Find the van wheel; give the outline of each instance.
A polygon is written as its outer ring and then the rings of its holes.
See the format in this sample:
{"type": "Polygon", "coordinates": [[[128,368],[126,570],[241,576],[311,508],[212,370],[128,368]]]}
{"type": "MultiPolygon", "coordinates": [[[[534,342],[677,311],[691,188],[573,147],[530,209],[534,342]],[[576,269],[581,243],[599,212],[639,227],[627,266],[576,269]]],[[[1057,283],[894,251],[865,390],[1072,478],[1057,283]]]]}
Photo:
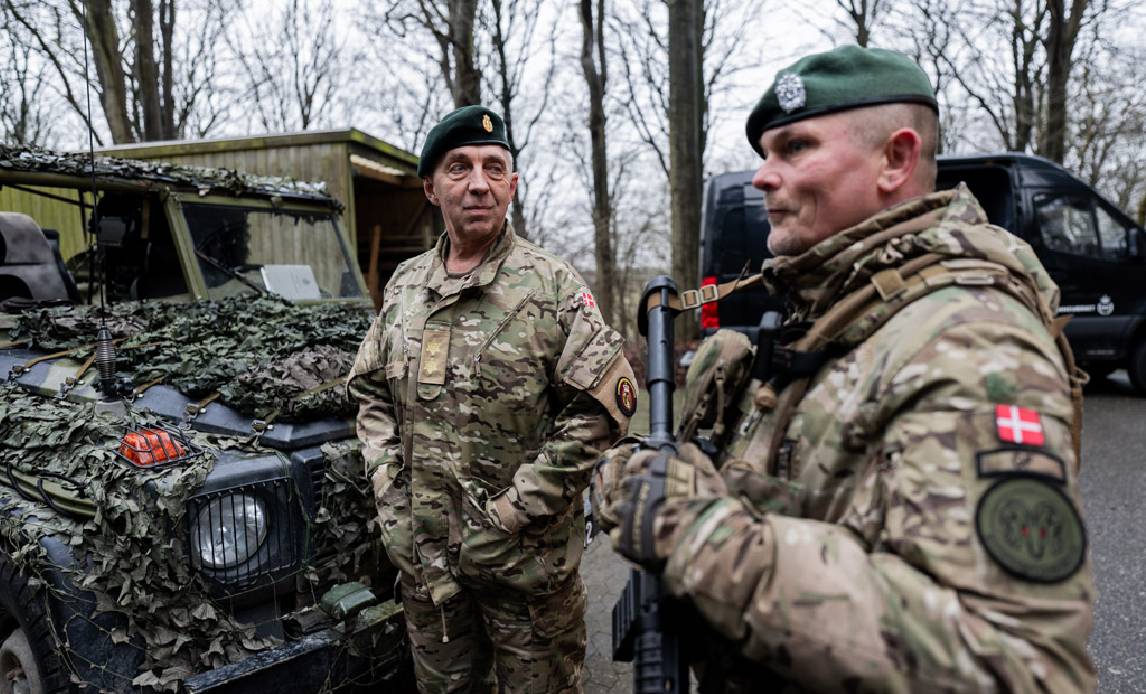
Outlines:
{"type": "Polygon", "coordinates": [[[0,694],[67,694],[73,691],[66,668],[56,648],[48,617],[43,589],[32,587],[6,556],[0,554],[0,648],[0,694]]]}
{"type": "Polygon", "coordinates": [[[1128,372],[1129,378],[1133,386],[1142,394],[1146,394],[1146,338],[1137,343],[1128,364],[1128,372]]]}

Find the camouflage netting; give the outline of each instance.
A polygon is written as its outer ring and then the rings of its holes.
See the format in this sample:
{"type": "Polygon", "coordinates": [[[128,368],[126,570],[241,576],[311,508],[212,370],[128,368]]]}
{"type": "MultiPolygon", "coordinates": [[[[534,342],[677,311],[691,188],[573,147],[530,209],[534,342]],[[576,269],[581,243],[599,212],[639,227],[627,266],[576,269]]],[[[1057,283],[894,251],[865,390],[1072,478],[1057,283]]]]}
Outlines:
{"type": "MultiPolygon", "coordinates": [[[[158,302],[126,302],[110,306],[107,324],[117,341],[119,370],[130,372],[136,387],[162,382],[193,398],[206,398],[218,393],[221,401],[248,415],[262,418],[303,419],[319,416],[352,416],[355,408],[340,385],[369,326],[371,314],[360,307],[342,304],[295,305],[274,296],[241,297],[181,304],[158,302]]],[[[51,352],[75,350],[73,357],[86,360],[94,349],[94,338],[100,325],[98,307],[62,307],[25,312],[9,336],[14,340],[30,340],[33,347],[51,352]]]]}
{"type": "MultiPolygon", "coordinates": [[[[173,682],[205,667],[215,667],[240,660],[273,644],[254,636],[254,628],[240,625],[205,599],[206,588],[190,564],[185,532],[176,531],[185,526],[186,499],[199,487],[214,463],[214,457],[201,452],[185,464],[159,470],[142,470],[120,462],[114,454],[124,432],[124,423],[96,413],[94,408],[25,394],[17,385],[0,386],[0,479],[7,484],[13,477],[67,481],[53,501],[63,506],[90,506],[95,514],[86,521],[72,515],[45,513],[44,504],[16,494],[10,486],[0,487],[0,499],[7,511],[0,524],[0,530],[14,563],[35,581],[49,559],[38,540],[43,534],[66,538],[77,557],[86,557],[86,568],[60,567],[80,588],[96,594],[98,612],[120,612],[128,618],[125,631],[110,634],[117,643],[138,636],[147,645],[141,670],[132,685],[174,690],[173,682]]],[[[235,443],[193,433],[199,444],[223,448],[235,443]]],[[[87,663],[87,667],[100,668],[101,663],[87,663]]]]}
{"type": "MultiPolygon", "coordinates": [[[[329,196],[325,183],[313,183],[279,177],[259,176],[232,170],[173,164],[160,161],[142,161],[109,157],[97,157],[94,174],[99,180],[120,179],[134,182],[149,181],[192,189],[201,194],[261,195],[268,197],[286,197],[324,203],[340,209],[342,204],[329,196]]],[[[87,154],[63,153],[31,147],[0,144],[0,169],[27,172],[36,172],[88,177],[92,175],[92,161],[87,154]]]]}
{"type": "MultiPolygon", "coordinates": [[[[119,613],[127,618],[124,628],[98,627],[115,642],[143,645],[141,667],[133,680],[115,688],[176,692],[182,679],[192,674],[236,662],[282,642],[278,639],[256,637],[254,625],[238,623],[229,615],[227,605],[212,598],[207,586],[191,563],[187,535],[186,505],[214,465],[215,456],[201,451],[188,462],[158,470],[138,469],[119,460],[114,453],[125,430],[125,422],[96,412],[94,407],[30,394],[13,384],[0,385],[0,539],[17,567],[39,585],[52,588],[41,572],[48,566],[67,574],[79,588],[96,595],[96,614],[119,613]],[[54,566],[38,540],[47,534],[65,540],[86,567],[54,566]],[[53,511],[38,492],[36,480],[44,480],[57,508],[53,511]]],[[[369,582],[379,556],[374,551],[370,489],[356,441],[324,445],[326,474],[321,502],[309,534],[317,549],[313,564],[301,566],[299,587],[308,589],[313,602],[333,583],[354,580],[369,582]]],[[[201,449],[258,451],[256,440],[182,432],[201,449]]],[[[73,674],[94,670],[110,674],[103,663],[76,662],[78,649],[65,650],[73,674]]],[[[134,416],[136,427],[156,423],[134,416]]],[[[58,599],[74,602],[74,597],[57,593],[58,599]]],[[[65,633],[56,632],[61,643],[69,643],[65,633]]]]}

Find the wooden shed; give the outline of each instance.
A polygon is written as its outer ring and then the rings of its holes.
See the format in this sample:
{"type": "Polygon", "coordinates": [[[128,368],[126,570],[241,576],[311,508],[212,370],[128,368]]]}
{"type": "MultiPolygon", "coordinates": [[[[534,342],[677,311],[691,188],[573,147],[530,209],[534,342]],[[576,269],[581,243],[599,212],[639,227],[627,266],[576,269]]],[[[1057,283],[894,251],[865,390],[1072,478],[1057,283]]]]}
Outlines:
{"type": "Polygon", "coordinates": [[[421,180],[416,176],[417,156],[354,128],[345,129],[217,139],[152,142],[106,147],[99,151],[103,154],[133,159],[166,161],[175,163],[237,170],[247,173],[326,182],[330,194],[345,205],[344,224],[375,303],[379,303],[380,291],[398,263],[431,247],[441,229],[438,215],[425,198],[421,180]]]}

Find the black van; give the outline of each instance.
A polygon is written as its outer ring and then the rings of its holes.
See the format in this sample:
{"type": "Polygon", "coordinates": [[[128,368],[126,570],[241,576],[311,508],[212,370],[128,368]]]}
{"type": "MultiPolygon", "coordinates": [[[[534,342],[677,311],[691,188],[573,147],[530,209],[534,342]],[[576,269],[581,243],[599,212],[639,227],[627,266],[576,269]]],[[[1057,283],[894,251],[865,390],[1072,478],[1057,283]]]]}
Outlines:
{"type": "MultiPolygon", "coordinates": [[[[1125,367],[1134,386],[1146,394],[1146,234],[1129,217],[1059,165],[1039,157],[1014,153],[940,157],[938,187],[943,190],[965,181],[993,222],[1029,242],[1062,292],[1059,313],[1074,316],[1065,330],[1080,363],[1096,378],[1125,367]]],[[[762,192],[751,186],[752,170],[714,175],[706,184],[701,245],[702,284],[721,283],[755,271],[769,254],[766,243],[769,226],[762,192]]],[[[706,335],[723,326],[739,329],[754,337],[761,313],[768,308],[781,309],[780,303],[756,286],[702,308],[701,327],[706,335]]]]}

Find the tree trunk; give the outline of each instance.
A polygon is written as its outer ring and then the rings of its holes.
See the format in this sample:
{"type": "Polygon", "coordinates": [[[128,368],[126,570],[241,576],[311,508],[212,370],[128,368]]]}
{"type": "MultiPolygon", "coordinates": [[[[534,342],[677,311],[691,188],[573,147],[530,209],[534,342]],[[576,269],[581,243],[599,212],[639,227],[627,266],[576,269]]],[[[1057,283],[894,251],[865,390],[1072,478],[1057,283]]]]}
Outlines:
{"type": "MultiPolygon", "coordinates": [[[[698,255],[702,180],[702,153],[700,145],[703,126],[703,58],[700,39],[704,24],[704,10],[701,0],[669,0],[669,131],[672,262],[673,277],[682,288],[691,288],[699,283],[698,255]]],[[[679,342],[696,337],[696,320],[677,320],[677,337],[679,342]]]]}
{"type": "MultiPolygon", "coordinates": [[[[513,94],[513,87],[509,73],[509,60],[506,48],[508,38],[502,32],[503,5],[501,0],[491,0],[490,6],[493,12],[493,27],[492,46],[497,55],[498,89],[498,100],[502,117],[506,128],[506,137],[509,147],[509,151],[516,167],[520,167],[520,148],[516,139],[514,129],[515,120],[512,106],[513,94]]],[[[516,234],[523,238],[528,238],[524,209],[521,199],[521,190],[520,185],[514,195],[511,213],[513,227],[516,234]]]]}
{"type": "Polygon", "coordinates": [[[125,80],[119,49],[119,40],[111,0],[86,0],[86,30],[92,46],[93,60],[101,90],[101,102],[114,144],[135,142],[127,107],[125,80]]]}
{"type": "Polygon", "coordinates": [[[160,97],[159,73],[155,58],[154,12],[151,0],[132,0],[133,25],[135,36],[135,63],[134,67],[139,89],[142,118],[142,140],[148,142],[163,139],[162,105],[160,97]]]}
{"type": "Polygon", "coordinates": [[[604,0],[597,0],[596,18],[593,14],[593,0],[580,0],[580,18],[582,29],[581,65],[589,92],[590,103],[589,118],[593,188],[594,254],[597,272],[597,278],[595,290],[597,303],[606,322],[613,324],[614,292],[617,281],[611,231],[612,213],[609,193],[604,100],[606,73],[606,66],[603,45],[603,32],[604,0]],[[595,52],[600,56],[600,66],[596,65],[595,52]]]}
{"type": "Polygon", "coordinates": [[[1046,124],[1039,147],[1040,154],[1055,162],[1062,163],[1065,153],[1067,98],[1067,90],[1072,64],[1074,50],[1083,15],[1088,5],[1087,0],[1071,0],[1070,16],[1066,15],[1065,0],[1048,0],[1050,23],[1046,44],[1048,65],[1046,111],[1046,124]]]}
{"type": "Polygon", "coordinates": [[[176,13],[175,0],[159,0],[159,15],[162,58],[161,94],[162,102],[162,138],[168,140],[177,138],[179,134],[175,122],[174,78],[173,69],[173,39],[176,13]]]}
{"type": "Polygon", "coordinates": [[[456,108],[481,103],[481,74],[476,65],[474,39],[474,29],[477,7],[477,0],[448,0],[450,42],[454,74],[452,82],[452,96],[456,108]]]}

